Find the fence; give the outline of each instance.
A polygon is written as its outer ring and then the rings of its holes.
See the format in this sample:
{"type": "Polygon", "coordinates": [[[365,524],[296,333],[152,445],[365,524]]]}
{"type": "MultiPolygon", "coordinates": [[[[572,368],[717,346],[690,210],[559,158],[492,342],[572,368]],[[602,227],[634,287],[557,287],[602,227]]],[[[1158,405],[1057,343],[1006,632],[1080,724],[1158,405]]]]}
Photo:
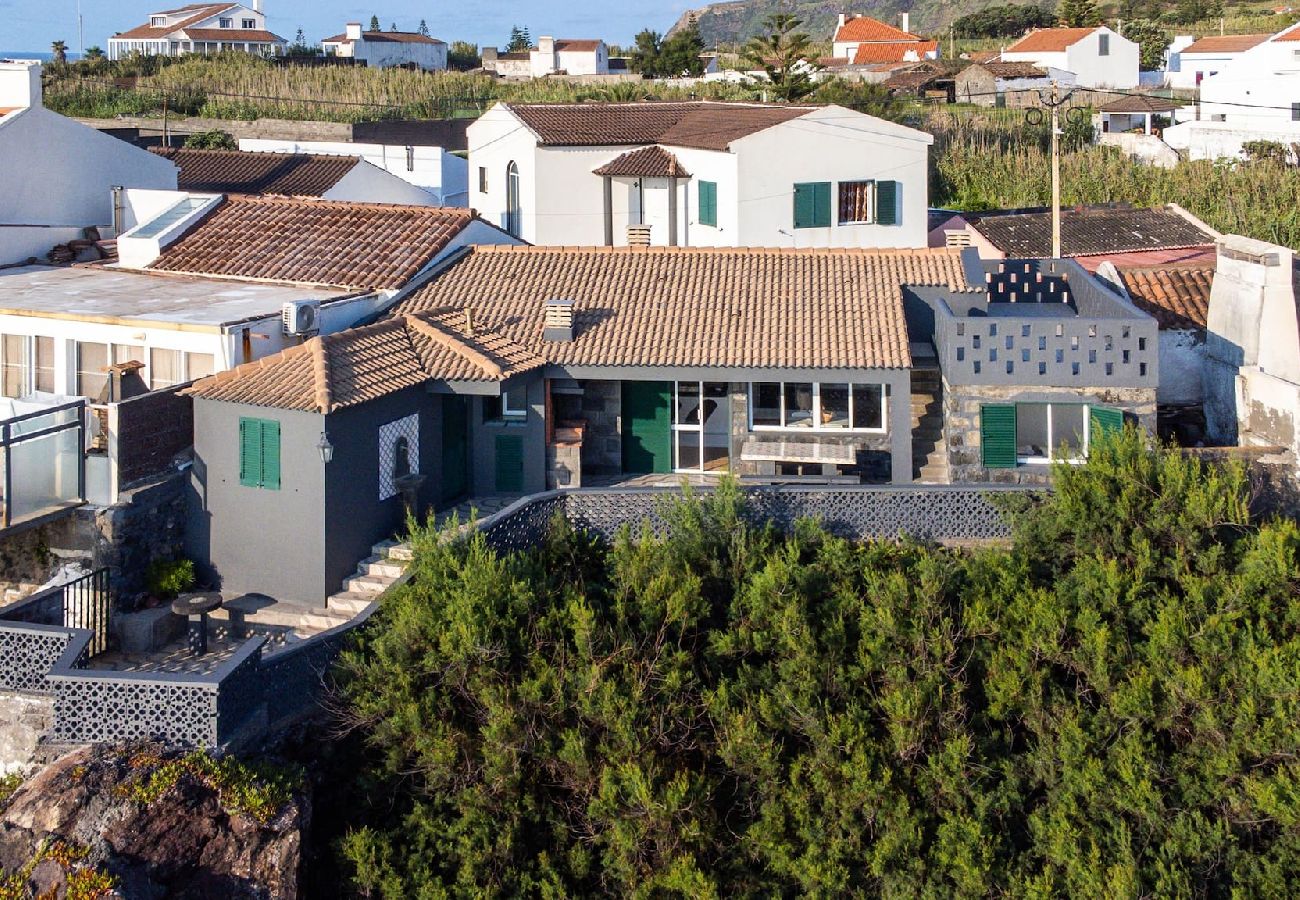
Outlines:
{"type": "Polygon", "coordinates": [[[0,423],[0,470],[2,477],[0,500],[0,527],[4,528],[41,521],[52,515],[79,505],[84,501],[86,481],[85,475],[84,436],[86,425],[85,400],[39,409],[8,418],[0,423]]]}
{"type": "MultiPolygon", "coordinates": [[[[45,591],[0,614],[0,688],[53,696],[54,725],[48,739],[57,745],[154,739],[188,746],[227,747],[250,743],[289,723],[319,711],[326,694],[326,674],[349,639],[378,608],[374,603],[347,624],[269,653],[265,635],[250,639],[209,675],[91,670],[86,667],[98,633],[80,625],[100,622],[92,607],[106,594],[106,573],[96,573],[71,585],[45,591]]],[[[746,488],[748,517],[758,526],[768,522],[788,530],[798,518],[816,518],[831,532],[846,538],[894,537],[904,533],[931,540],[969,542],[1007,539],[1010,534],[995,497],[1027,491],[1020,486],[799,486],[746,488]]],[[[528,548],[542,540],[556,515],[563,515],[576,527],[610,538],[624,525],[646,522],[660,532],[667,524],[665,503],[681,495],[673,489],[631,488],[548,492],[526,497],[478,525],[491,545],[503,551],[528,548]]]]}

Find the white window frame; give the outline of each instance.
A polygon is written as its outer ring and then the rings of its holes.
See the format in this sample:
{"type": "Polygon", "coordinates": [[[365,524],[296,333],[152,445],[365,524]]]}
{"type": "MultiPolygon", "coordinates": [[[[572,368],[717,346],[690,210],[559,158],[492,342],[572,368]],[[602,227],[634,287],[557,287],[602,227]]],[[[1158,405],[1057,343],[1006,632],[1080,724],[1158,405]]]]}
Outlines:
{"type": "Polygon", "coordinates": [[[705,383],[726,386],[726,382],[695,380],[674,380],[672,384],[670,426],[673,472],[684,474],[722,475],[731,471],[730,442],[730,422],[731,398],[729,388],[725,393],[727,403],[726,410],[726,418],[728,430],[728,463],[726,469],[711,471],[705,468],[704,421],[703,404],[706,399],[704,389],[705,383]],[[697,399],[700,405],[699,423],[693,425],[688,423],[680,423],[678,419],[681,408],[680,397],[680,389],[683,384],[695,384],[698,391],[697,399]],[[679,466],[681,452],[680,435],[684,433],[694,434],[699,436],[699,464],[692,468],[679,466]]]}
{"type": "Polygon", "coordinates": [[[871,177],[838,182],[836,192],[835,224],[840,226],[863,225],[875,224],[877,180],[871,177]],[[839,220],[839,211],[842,205],[840,193],[846,185],[859,185],[861,184],[869,185],[868,193],[869,197],[869,202],[867,206],[868,219],[839,220]]]}
{"type": "Polygon", "coordinates": [[[255,30],[257,27],[257,22],[255,18],[243,18],[241,21],[242,30],[255,30]]]}
{"type": "MultiPolygon", "coordinates": [[[[167,23],[167,16],[152,16],[150,20],[150,27],[166,27],[167,23]]],[[[135,41],[131,43],[134,45],[135,41]]]]}
{"type": "Polygon", "coordinates": [[[501,399],[501,413],[502,419],[521,419],[526,418],[528,412],[527,405],[527,385],[520,385],[515,388],[502,390],[500,395],[501,399]],[[523,392],[524,400],[524,405],[521,409],[510,406],[510,390],[519,390],[523,392]]]}
{"type": "Polygon", "coordinates": [[[859,382],[843,381],[825,382],[832,385],[847,385],[849,389],[849,423],[853,421],[855,386],[875,386],[881,390],[881,426],[873,428],[837,427],[821,425],[821,394],[822,382],[815,381],[807,382],[803,381],[789,382],[789,384],[813,384],[812,425],[807,427],[787,425],[757,425],[753,422],[755,386],[760,383],[779,385],[780,417],[782,423],[786,422],[785,396],[785,382],[749,382],[747,391],[748,401],[748,427],[751,432],[776,432],[833,434],[884,434],[888,432],[890,398],[887,385],[882,382],[859,382]]]}
{"type": "MultiPolygon", "coordinates": [[[[1083,446],[1081,455],[1065,458],[1055,459],[1051,456],[1022,456],[1017,452],[1017,465],[1049,465],[1054,462],[1061,462],[1071,465],[1079,465],[1086,462],[1090,450],[1091,404],[1074,402],[1044,402],[1027,401],[1016,403],[1017,411],[1017,429],[1019,421],[1019,410],[1021,406],[1047,406],[1047,431],[1049,454],[1054,454],[1058,443],[1055,441],[1052,406],[1062,406],[1083,407],[1083,446]]],[[[1019,444],[1017,433],[1016,439],[1019,444]]]]}
{"type": "Polygon", "coordinates": [[[10,363],[6,354],[4,337],[11,337],[20,338],[22,342],[22,359],[16,364],[22,368],[22,385],[18,397],[28,396],[34,389],[35,376],[33,339],[31,335],[11,334],[2,334],[0,338],[0,375],[10,363]]]}
{"type": "Polygon", "coordinates": [[[222,29],[233,29],[233,17],[219,17],[218,27],[222,29]]]}

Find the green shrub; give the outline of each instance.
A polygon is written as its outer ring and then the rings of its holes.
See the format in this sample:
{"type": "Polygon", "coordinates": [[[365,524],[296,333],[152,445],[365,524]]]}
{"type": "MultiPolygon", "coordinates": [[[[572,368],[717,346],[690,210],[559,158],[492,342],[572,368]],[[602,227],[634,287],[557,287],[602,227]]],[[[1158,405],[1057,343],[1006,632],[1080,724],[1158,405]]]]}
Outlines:
{"type": "Polygon", "coordinates": [[[194,133],[188,136],[184,143],[184,147],[196,149],[234,150],[238,149],[238,145],[232,135],[220,129],[213,129],[208,131],[194,133]]]}
{"type": "Polygon", "coordinates": [[[194,563],[188,559],[178,559],[176,560],[156,560],[149,567],[146,574],[146,589],[157,597],[171,598],[192,588],[196,582],[194,563]]]}

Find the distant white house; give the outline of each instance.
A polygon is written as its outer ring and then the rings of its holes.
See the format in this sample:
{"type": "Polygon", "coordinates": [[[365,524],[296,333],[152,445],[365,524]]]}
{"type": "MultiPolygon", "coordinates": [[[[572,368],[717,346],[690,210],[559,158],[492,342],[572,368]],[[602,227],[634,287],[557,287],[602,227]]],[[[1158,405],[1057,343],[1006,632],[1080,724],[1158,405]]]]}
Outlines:
{"type": "Polygon", "coordinates": [[[239,142],[240,151],[311,154],[321,156],[346,156],[357,157],[427,192],[438,206],[464,206],[468,205],[468,164],[465,159],[436,146],[391,145],[363,143],[242,138],[239,142]]]}
{"type": "Polygon", "coordinates": [[[537,45],[524,52],[500,53],[494,48],[485,48],[481,51],[484,70],[503,77],[520,78],[537,78],[560,74],[575,76],[610,75],[608,48],[602,39],[559,39],[548,36],[538,38],[537,45]]]}
{"type": "Polygon", "coordinates": [[[420,33],[389,31],[364,31],[358,22],[346,23],[344,33],[323,39],[321,43],[325,55],[364,61],[370,68],[399,67],[412,67],[428,71],[441,71],[447,68],[447,43],[420,33]]]}
{"type": "Polygon", "coordinates": [[[1125,38],[1107,26],[1092,28],[1053,28],[1034,31],[1001,52],[1003,62],[1029,62],[1041,68],[1053,68],[1075,73],[1077,86],[1088,88],[1133,88],[1139,85],[1139,45],[1125,38]]]}
{"type": "Polygon", "coordinates": [[[1180,123],[1165,130],[1163,139],[1176,149],[1185,151],[1193,159],[1231,158],[1241,156],[1243,144],[1252,141],[1272,141],[1288,146],[1300,140],[1300,24],[1288,28],[1245,51],[1215,74],[1201,79],[1200,119],[1180,123]]]}
{"type": "Polygon", "coordinates": [[[867,16],[840,14],[832,42],[832,58],[845,59],[856,65],[864,65],[919,61],[939,58],[940,50],[937,41],[927,40],[910,32],[910,15],[903,12],[901,29],[867,16]]]}
{"type": "Polygon", "coordinates": [[[0,176],[0,265],[22,261],[32,256],[43,257],[54,245],[83,237],[84,228],[97,226],[104,237],[112,237],[115,219],[114,186],[175,190],[178,170],[171,162],[44,108],[41,93],[41,66],[36,62],[0,63],[0,176]]]}
{"type": "Polygon", "coordinates": [[[805,107],[751,103],[678,102],[672,103],[553,104],[497,104],[469,128],[470,204],[490,222],[531,243],[549,245],[652,245],[757,247],[922,247],[926,246],[927,162],[932,135],[837,106],[805,107]]]}
{"type": "Polygon", "coordinates": [[[1171,44],[1166,71],[1166,82],[1169,87],[1184,89],[1199,88],[1204,78],[1217,74],[1248,51],[1269,39],[1270,34],[1253,34],[1249,35],[1214,35],[1194,40],[1180,36],[1171,44]]]}
{"type": "Polygon", "coordinates": [[[150,55],[177,56],[192,53],[211,53],[234,50],[265,56],[283,55],[289,44],[285,39],[269,31],[261,7],[261,0],[253,0],[251,7],[228,3],[198,3],[150,14],[148,22],[109,38],[107,52],[110,59],[117,60],[135,52],[150,55]]]}

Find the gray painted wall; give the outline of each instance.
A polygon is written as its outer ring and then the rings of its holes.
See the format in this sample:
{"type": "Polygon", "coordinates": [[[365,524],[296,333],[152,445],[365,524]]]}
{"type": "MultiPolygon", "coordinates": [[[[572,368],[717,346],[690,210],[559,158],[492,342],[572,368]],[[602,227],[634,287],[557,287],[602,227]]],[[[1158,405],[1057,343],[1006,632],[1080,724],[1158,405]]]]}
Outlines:
{"type": "Polygon", "coordinates": [[[528,381],[527,396],[529,411],[523,423],[483,422],[483,397],[473,397],[470,401],[471,441],[470,449],[471,465],[471,492],[478,494],[497,493],[496,478],[496,437],[502,435],[518,435],[523,437],[524,468],[523,493],[531,493],[546,490],[545,397],[545,381],[540,377],[533,377],[528,381]]]}
{"type": "Polygon", "coordinates": [[[195,459],[191,475],[186,550],[207,577],[215,577],[224,591],[263,593],[278,599],[319,605],[325,594],[325,527],[324,506],[325,470],[316,447],[325,418],[319,414],[194,399],[195,459]],[[277,491],[244,486],[239,483],[239,420],[241,416],[278,420],[281,424],[281,487],[277,491]]]}

